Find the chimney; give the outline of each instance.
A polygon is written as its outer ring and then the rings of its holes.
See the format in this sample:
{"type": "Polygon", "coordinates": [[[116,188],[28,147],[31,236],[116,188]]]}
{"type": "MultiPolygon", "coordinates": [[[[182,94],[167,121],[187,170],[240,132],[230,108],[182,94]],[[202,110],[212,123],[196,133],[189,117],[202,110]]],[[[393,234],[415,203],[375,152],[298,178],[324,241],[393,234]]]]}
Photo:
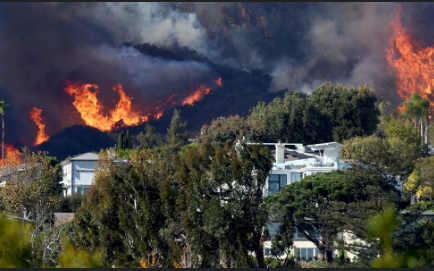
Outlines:
{"type": "Polygon", "coordinates": [[[276,149],[276,153],[275,155],[276,159],[276,163],[279,164],[283,164],[284,162],[284,144],[280,143],[282,142],[280,140],[279,143],[275,144],[276,149]]]}

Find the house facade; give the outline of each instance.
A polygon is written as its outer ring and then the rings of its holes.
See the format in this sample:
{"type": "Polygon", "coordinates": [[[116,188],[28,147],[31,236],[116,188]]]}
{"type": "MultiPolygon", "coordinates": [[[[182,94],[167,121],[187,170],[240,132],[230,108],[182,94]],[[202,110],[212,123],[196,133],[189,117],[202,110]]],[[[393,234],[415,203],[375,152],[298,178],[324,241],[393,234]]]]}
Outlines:
{"type": "Polygon", "coordinates": [[[67,159],[61,163],[62,171],[62,179],[61,183],[63,186],[63,196],[70,196],[75,193],[82,194],[87,194],[93,181],[95,173],[95,166],[99,156],[96,154],[89,152],[72,157],[67,159]]]}
{"type": "MultiPolygon", "coordinates": [[[[270,148],[275,160],[272,164],[272,169],[266,182],[263,193],[266,196],[279,192],[283,186],[299,181],[308,176],[329,172],[340,169],[345,169],[346,164],[339,161],[339,150],[343,145],[336,142],[308,145],[305,146],[299,143],[261,143],[270,148]]],[[[320,252],[316,245],[307,239],[304,234],[295,229],[295,233],[293,237],[294,244],[290,253],[296,258],[305,259],[309,259],[321,258],[320,252]]],[[[264,257],[272,257],[271,252],[271,239],[267,239],[264,243],[264,257]]],[[[267,226],[270,237],[277,233],[280,223],[275,222],[268,225],[267,226]]],[[[347,257],[353,258],[355,256],[348,252],[347,257]]],[[[287,255],[283,253],[279,257],[284,259],[287,255]]],[[[247,140],[243,140],[247,144],[257,144],[251,143],[247,140]]],[[[237,143],[238,147],[241,142],[237,143]]],[[[318,233],[318,237],[321,238],[318,233]]]]}

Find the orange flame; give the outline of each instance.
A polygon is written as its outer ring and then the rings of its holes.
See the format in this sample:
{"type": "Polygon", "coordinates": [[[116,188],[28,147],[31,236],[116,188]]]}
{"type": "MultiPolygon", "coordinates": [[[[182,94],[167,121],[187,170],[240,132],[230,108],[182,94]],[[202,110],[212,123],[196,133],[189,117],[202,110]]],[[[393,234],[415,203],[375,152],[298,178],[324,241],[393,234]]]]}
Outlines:
{"type": "Polygon", "coordinates": [[[35,123],[38,127],[39,129],[36,139],[34,143],[34,146],[36,146],[48,140],[49,138],[45,133],[45,118],[44,118],[41,116],[42,112],[42,110],[37,108],[38,107],[33,107],[33,109],[29,112],[30,116],[30,117],[35,123]]]}
{"type": "Polygon", "coordinates": [[[94,84],[82,84],[79,82],[66,81],[65,91],[72,96],[76,96],[73,104],[80,114],[86,125],[94,127],[102,131],[110,131],[116,128],[137,125],[150,120],[151,118],[158,119],[162,116],[165,110],[175,105],[175,102],[172,101],[177,94],[175,94],[166,99],[161,99],[153,105],[144,109],[143,111],[135,111],[132,107],[132,97],[126,96],[123,87],[119,84],[112,88],[119,94],[120,98],[114,109],[110,111],[109,116],[104,116],[102,111],[103,106],[97,97],[99,86],[94,84]],[[94,92],[90,90],[94,88],[94,92]]]}
{"type": "Polygon", "coordinates": [[[188,105],[192,106],[194,103],[195,102],[199,100],[203,95],[206,95],[210,93],[211,88],[206,87],[205,85],[202,85],[196,89],[193,93],[184,100],[182,104],[183,106],[188,105]]]}
{"type": "Polygon", "coordinates": [[[418,93],[421,97],[429,99],[430,103],[434,103],[434,97],[431,92],[434,88],[434,47],[421,48],[407,32],[405,28],[401,25],[400,16],[402,9],[401,5],[399,4],[399,10],[395,18],[392,23],[393,30],[393,34],[391,38],[391,49],[386,49],[387,53],[387,60],[389,64],[396,69],[397,80],[396,81],[397,91],[402,99],[409,99],[412,93],[418,93]]]}
{"type": "Polygon", "coordinates": [[[110,115],[108,117],[103,115],[102,111],[103,106],[96,96],[99,88],[96,84],[82,84],[79,82],[66,81],[65,91],[72,96],[75,95],[74,105],[80,114],[86,125],[94,127],[102,131],[110,131],[116,124],[122,120],[123,122],[122,126],[126,126],[137,125],[149,120],[148,116],[144,115],[139,111],[134,111],[131,106],[131,98],[126,95],[121,85],[119,84],[112,89],[118,92],[120,99],[114,109],[110,111],[110,115]],[[95,89],[94,93],[89,89],[95,89]]]}
{"type": "MultiPolygon", "coordinates": [[[[15,148],[12,144],[5,144],[5,165],[10,165],[15,163],[17,164],[21,163],[19,156],[19,150],[15,148]]],[[[0,166],[3,166],[2,161],[0,158],[0,166]]]]}
{"type": "Polygon", "coordinates": [[[222,78],[220,76],[219,78],[212,81],[215,83],[220,87],[222,87],[222,81],[221,83],[222,78]]]}

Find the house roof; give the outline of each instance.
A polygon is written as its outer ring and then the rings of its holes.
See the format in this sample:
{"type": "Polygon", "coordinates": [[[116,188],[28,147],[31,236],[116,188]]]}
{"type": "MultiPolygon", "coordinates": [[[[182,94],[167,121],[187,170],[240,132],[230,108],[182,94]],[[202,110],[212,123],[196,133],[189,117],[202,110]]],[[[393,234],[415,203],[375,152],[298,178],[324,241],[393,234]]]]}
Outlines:
{"type": "Polygon", "coordinates": [[[307,145],[307,147],[311,148],[313,150],[321,150],[337,148],[345,146],[341,144],[336,142],[330,142],[328,143],[323,143],[319,144],[307,145]]]}
{"type": "Polygon", "coordinates": [[[99,159],[99,156],[100,155],[89,152],[88,153],[80,154],[69,158],[62,162],[63,165],[69,161],[95,161],[99,159]]]}

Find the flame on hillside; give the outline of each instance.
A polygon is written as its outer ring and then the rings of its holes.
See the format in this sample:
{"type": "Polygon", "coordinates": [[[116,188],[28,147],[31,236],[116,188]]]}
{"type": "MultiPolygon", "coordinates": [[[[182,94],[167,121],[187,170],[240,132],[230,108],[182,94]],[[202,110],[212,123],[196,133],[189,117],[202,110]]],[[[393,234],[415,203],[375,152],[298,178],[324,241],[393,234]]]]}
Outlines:
{"type": "MultiPolygon", "coordinates": [[[[123,88],[119,83],[112,89],[117,92],[120,98],[114,109],[110,111],[108,117],[103,114],[103,104],[98,100],[97,95],[99,92],[99,86],[95,84],[91,84],[71,81],[67,80],[66,83],[65,91],[70,95],[75,97],[73,105],[80,114],[86,125],[94,127],[102,131],[108,132],[116,128],[137,125],[152,119],[160,119],[164,112],[168,109],[176,105],[174,99],[179,94],[175,94],[166,99],[162,99],[140,111],[133,109],[132,102],[132,97],[126,95],[123,88]]],[[[211,88],[201,84],[191,95],[184,99],[181,105],[191,105],[205,95],[210,93],[211,88]]],[[[221,85],[221,77],[214,82],[218,85],[221,85]]]]}
{"type": "Polygon", "coordinates": [[[49,138],[45,133],[45,119],[46,118],[42,117],[42,110],[37,108],[38,107],[33,107],[33,108],[29,113],[30,117],[35,123],[38,127],[39,128],[36,139],[35,138],[34,146],[36,146],[48,140],[49,138]]]}
{"type": "Polygon", "coordinates": [[[412,93],[418,93],[421,97],[429,99],[430,103],[434,103],[434,97],[432,94],[434,87],[434,47],[421,48],[421,46],[407,33],[405,28],[401,25],[400,16],[402,9],[401,5],[399,4],[399,10],[395,18],[392,23],[393,30],[393,34],[391,38],[391,48],[387,49],[387,62],[396,69],[396,74],[397,78],[396,83],[398,93],[402,99],[409,99],[412,93]]]}
{"type": "MultiPolygon", "coordinates": [[[[20,164],[21,162],[19,155],[20,154],[19,150],[15,148],[12,144],[5,144],[5,165],[20,164]]],[[[0,158],[0,166],[3,166],[2,161],[0,158]]]]}
{"type": "MultiPolygon", "coordinates": [[[[188,105],[193,106],[193,105],[195,102],[200,100],[202,96],[209,94],[211,90],[211,87],[207,87],[206,85],[201,85],[192,92],[182,103],[183,106],[188,105]]],[[[213,80],[214,83],[221,87],[222,85],[221,78],[220,78],[213,80]]]]}

